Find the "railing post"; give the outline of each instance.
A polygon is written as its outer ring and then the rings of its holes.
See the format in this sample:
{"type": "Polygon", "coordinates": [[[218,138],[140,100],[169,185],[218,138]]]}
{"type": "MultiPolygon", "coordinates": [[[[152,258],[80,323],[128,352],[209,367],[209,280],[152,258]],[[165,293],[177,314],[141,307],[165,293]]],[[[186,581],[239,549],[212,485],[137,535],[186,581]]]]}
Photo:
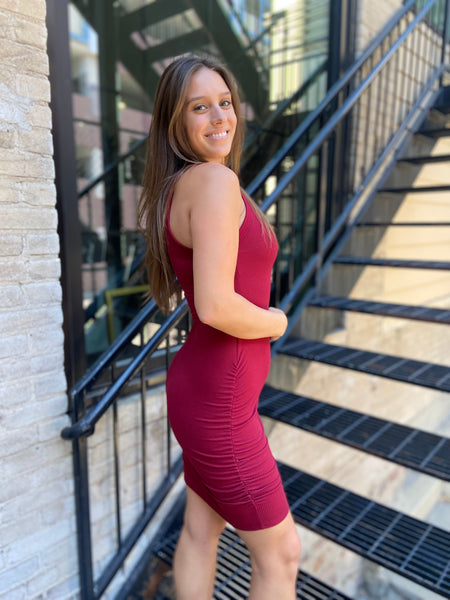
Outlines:
{"type": "Polygon", "coordinates": [[[73,459],[75,494],[76,510],[78,557],[80,580],[80,596],[81,600],[95,600],[92,558],[92,546],[90,524],[89,480],[88,473],[87,442],[87,437],[73,439],[73,459]]]}

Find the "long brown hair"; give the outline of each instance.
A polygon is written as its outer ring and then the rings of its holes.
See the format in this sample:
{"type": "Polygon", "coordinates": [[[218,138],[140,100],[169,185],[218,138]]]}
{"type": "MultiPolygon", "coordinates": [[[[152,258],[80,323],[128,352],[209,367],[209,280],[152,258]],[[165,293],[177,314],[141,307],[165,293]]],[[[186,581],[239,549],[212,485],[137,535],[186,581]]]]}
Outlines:
{"type": "MultiPolygon", "coordinates": [[[[170,196],[177,180],[187,168],[202,161],[194,152],[185,133],[183,115],[187,91],[192,76],[202,68],[207,68],[216,72],[222,77],[231,93],[231,99],[237,119],[236,131],[228,158],[229,167],[238,175],[244,135],[244,122],[236,83],[230,72],[218,61],[210,57],[189,56],[176,59],[165,69],[158,83],[147,145],[145,166],[142,184],[142,190],[138,205],[138,218],[146,243],[145,261],[150,289],[150,293],[163,311],[168,312],[171,306],[171,301],[174,296],[179,297],[180,288],[168,256],[165,227],[170,196]]],[[[270,227],[258,206],[250,199],[264,227],[270,227]]]]}

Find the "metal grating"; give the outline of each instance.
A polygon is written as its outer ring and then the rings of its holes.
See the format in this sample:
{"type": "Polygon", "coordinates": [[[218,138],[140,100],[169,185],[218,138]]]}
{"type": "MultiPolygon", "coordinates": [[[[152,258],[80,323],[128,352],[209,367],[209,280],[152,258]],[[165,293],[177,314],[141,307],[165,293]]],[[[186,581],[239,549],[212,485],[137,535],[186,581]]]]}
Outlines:
{"type": "Polygon", "coordinates": [[[367,227],[428,227],[450,227],[450,222],[446,222],[442,221],[436,222],[429,221],[425,222],[414,221],[406,222],[402,222],[396,221],[392,222],[374,221],[369,222],[363,222],[355,223],[355,227],[360,227],[358,228],[367,227]]]}
{"type": "Polygon", "coordinates": [[[444,391],[450,391],[450,367],[413,360],[395,356],[375,353],[348,347],[343,347],[305,339],[289,338],[282,346],[280,350],[281,353],[302,359],[318,361],[335,366],[346,368],[384,377],[403,382],[410,383],[444,391]]]}
{"type": "Polygon", "coordinates": [[[450,310],[440,309],[428,307],[396,304],[355,299],[351,299],[343,297],[325,296],[320,296],[312,299],[308,304],[320,308],[331,308],[346,311],[351,311],[377,315],[396,317],[438,323],[450,324],[450,310]]]}
{"type": "MultiPolygon", "coordinates": [[[[219,542],[218,557],[214,596],[214,600],[241,600],[248,596],[251,574],[251,569],[248,551],[236,532],[228,528],[223,533],[219,542]]],[[[297,599],[302,600],[350,600],[349,597],[321,582],[307,573],[299,570],[297,580],[297,599]]],[[[174,550],[179,533],[179,529],[175,529],[156,552],[157,556],[169,564],[172,564],[174,550]]]]}
{"type": "Polygon", "coordinates": [[[338,264],[344,264],[366,266],[394,267],[403,268],[427,269],[438,270],[450,270],[450,262],[440,261],[411,260],[403,259],[386,259],[366,257],[356,257],[344,256],[334,259],[333,263],[338,264]]]}
{"type": "Polygon", "coordinates": [[[402,187],[384,188],[379,191],[382,193],[400,193],[404,194],[411,193],[422,193],[435,192],[450,191],[450,185],[444,184],[445,185],[423,186],[410,187],[412,186],[402,187]]]}
{"type": "Polygon", "coordinates": [[[375,562],[445,597],[450,598],[450,536],[449,532],[413,518],[283,464],[279,464],[287,495],[295,520],[306,527],[375,562]]]}
{"type": "Polygon", "coordinates": [[[435,138],[447,136],[450,136],[450,128],[443,127],[441,128],[425,128],[418,131],[417,133],[425,136],[435,138]]]}
{"type": "Polygon", "coordinates": [[[389,460],[446,481],[450,481],[450,439],[343,408],[273,388],[266,385],[262,391],[258,410],[260,414],[283,422],[389,460]]]}
{"type": "Polygon", "coordinates": [[[406,157],[398,159],[398,162],[406,162],[414,164],[433,163],[446,162],[450,161],[450,154],[446,154],[442,155],[430,155],[420,156],[406,157]]]}

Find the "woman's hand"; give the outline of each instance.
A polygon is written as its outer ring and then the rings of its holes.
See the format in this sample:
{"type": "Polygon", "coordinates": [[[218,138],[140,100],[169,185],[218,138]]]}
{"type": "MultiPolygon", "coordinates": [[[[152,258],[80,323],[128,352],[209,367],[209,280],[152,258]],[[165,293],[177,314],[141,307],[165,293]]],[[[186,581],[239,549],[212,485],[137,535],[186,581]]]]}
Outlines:
{"type": "Polygon", "coordinates": [[[276,341],[278,339],[285,333],[287,326],[288,322],[287,318],[285,314],[281,309],[274,307],[269,307],[269,309],[268,310],[279,315],[280,319],[280,333],[277,335],[271,337],[271,341],[276,341]]]}

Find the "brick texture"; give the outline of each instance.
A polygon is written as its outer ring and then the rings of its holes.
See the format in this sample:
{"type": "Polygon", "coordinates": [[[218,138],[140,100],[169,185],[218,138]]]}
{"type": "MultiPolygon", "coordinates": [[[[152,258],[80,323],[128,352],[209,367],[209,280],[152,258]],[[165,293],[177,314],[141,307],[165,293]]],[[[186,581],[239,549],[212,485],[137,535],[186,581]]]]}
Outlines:
{"type": "Polygon", "coordinates": [[[45,597],[74,598],[78,591],[78,568],[75,548],[73,486],[71,447],[59,437],[60,430],[67,422],[67,399],[64,366],[59,251],[51,126],[49,68],[46,50],[45,0],[0,0],[0,178],[2,190],[0,206],[0,375],[2,383],[0,395],[0,467],[2,484],[0,491],[0,537],[2,541],[0,557],[0,598],[32,600],[45,597]]]}

